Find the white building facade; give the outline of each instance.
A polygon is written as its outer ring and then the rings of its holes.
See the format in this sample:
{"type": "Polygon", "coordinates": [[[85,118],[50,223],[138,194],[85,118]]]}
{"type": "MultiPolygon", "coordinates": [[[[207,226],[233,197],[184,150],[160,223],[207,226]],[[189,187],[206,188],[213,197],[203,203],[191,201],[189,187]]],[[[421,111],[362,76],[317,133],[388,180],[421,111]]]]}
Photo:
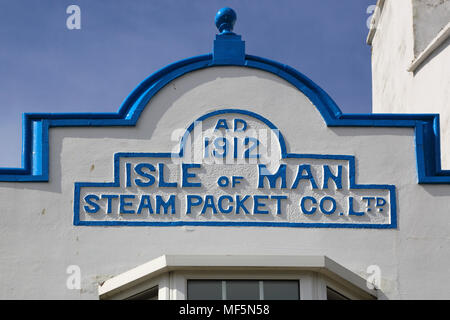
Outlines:
{"type": "MultiPolygon", "coordinates": [[[[325,92],[301,73],[285,65],[259,57],[245,54],[245,45],[240,36],[232,32],[236,16],[230,8],[223,8],[215,18],[218,29],[212,53],[174,63],[145,79],[126,99],[117,113],[24,114],[23,168],[2,168],[0,172],[1,232],[0,297],[4,299],[284,299],[448,299],[450,295],[449,265],[450,197],[450,173],[440,167],[439,132],[436,128],[438,116],[418,114],[344,115],[325,92]]],[[[380,36],[378,30],[372,41],[374,47],[380,36]]]]}

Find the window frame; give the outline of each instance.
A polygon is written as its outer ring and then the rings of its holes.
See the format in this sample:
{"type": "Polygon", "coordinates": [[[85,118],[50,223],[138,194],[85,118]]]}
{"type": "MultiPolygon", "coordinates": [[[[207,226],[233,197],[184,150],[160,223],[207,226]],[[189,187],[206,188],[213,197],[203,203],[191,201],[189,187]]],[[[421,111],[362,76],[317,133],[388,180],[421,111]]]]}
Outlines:
{"type": "Polygon", "coordinates": [[[111,296],[104,299],[111,300],[126,300],[132,297],[142,293],[156,286],[158,287],[158,300],[163,300],[164,295],[167,290],[167,286],[168,284],[165,275],[160,276],[156,277],[135,285],[129,288],[111,296]]]}
{"type": "Polygon", "coordinates": [[[110,279],[99,285],[99,299],[126,299],[158,285],[158,300],[187,300],[187,280],[299,280],[300,300],[327,300],[327,286],[352,300],[367,299],[372,300],[377,299],[377,291],[367,287],[366,280],[325,256],[224,256],[208,255],[202,256],[175,255],[159,257],[110,279]]]}
{"type": "Polygon", "coordinates": [[[266,279],[260,279],[262,278],[254,279],[235,279],[237,278],[229,279],[198,279],[186,278],[187,284],[186,289],[187,293],[186,296],[186,300],[198,300],[196,299],[190,299],[189,294],[189,288],[190,282],[203,281],[220,282],[221,291],[222,299],[216,299],[219,300],[228,300],[228,291],[227,286],[229,282],[237,282],[242,281],[253,282],[257,282],[258,286],[258,293],[259,299],[246,299],[249,300],[258,300],[263,301],[265,297],[266,293],[266,288],[264,284],[265,282],[278,281],[284,282],[283,281],[296,283],[297,288],[297,292],[299,299],[288,299],[291,300],[300,300],[300,279],[272,279],[274,278],[266,279]]]}
{"type": "Polygon", "coordinates": [[[363,297],[355,290],[336,281],[328,277],[324,276],[322,276],[325,287],[325,298],[327,297],[326,288],[328,287],[338,293],[342,295],[350,300],[364,300],[364,297],[363,297]]]}

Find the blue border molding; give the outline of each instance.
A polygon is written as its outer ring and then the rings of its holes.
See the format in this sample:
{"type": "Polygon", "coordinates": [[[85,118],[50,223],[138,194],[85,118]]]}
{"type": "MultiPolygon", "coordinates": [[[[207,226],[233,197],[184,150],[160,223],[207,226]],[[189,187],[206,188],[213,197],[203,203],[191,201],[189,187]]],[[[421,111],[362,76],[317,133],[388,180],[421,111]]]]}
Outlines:
{"type": "Polygon", "coordinates": [[[304,75],[291,67],[274,61],[259,57],[245,54],[245,45],[239,36],[230,31],[219,34],[214,42],[213,53],[194,57],[171,64],[149,76],[134,89],[124,101],[117,112],[113,113],[25,113],[23,119],[22,168],[0,168],[0,181],[49,181],[49,129],[53,127],[64,127],[135,126],[145,107],[153,96],[162,88],[173,80],[190,72],[216,66],[236,66],[257,69],[272,73],[289,82],[309,98],[321,114],[326,124],[331,127],[409,127],[415,130],[416,155],[417,161],[418,183],[450,184],[450,170],[441,170],[439,114],[343,114],[337,105],[326,92],[304,75]]]}

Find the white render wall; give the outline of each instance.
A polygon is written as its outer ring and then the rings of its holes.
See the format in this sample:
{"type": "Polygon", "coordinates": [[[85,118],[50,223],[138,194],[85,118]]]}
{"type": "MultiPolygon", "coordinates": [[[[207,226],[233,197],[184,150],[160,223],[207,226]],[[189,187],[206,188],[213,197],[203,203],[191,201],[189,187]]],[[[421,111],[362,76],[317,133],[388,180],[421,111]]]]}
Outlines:
{"type": "Polygon", "coordinates": [[[413,73],[408,71],[412,63],[450,21],[450,0],[386,0],[377,26],[377,30],[372,41],[372,67],[373,113],[440,113],[442,164],[443,169],[450,169],[450,45],[450,36],[438,48],[437,47],[413,73]]]}
{"type": "Polygon", "coordinates": [[[265,255],[325,255],[365,278],[368,265],[379,265],[382,277],[380,298],[399,299],[450,298],[450,280],[448,276],[450,216],[450,185],[418,185],[417,180],[414,135],[413,128],[328,128],[317,110],[303,94],[282,79],[266,72],[238,67],[216,67],[193,72],[173,81],[155,96],[144,111],[136,127],[128,128],[54,128],[50,130],[50,181],[41,183],[0,183],[1,214],[0,219],[0,298],[77,299],[98,299],[97,286],[101,282],[164,254],[265,255]],[[113,153],[118,152],[169,152],[178,142],[172,140],[170,134],[173,130],[186,127],[197,118],[213,110],[230,107],[253,111],[267,118],[279,128],[285,137],[289,152],[354,155],[356,159],[356,182],[362,184],[394,184],[397,188],[398,228],[382,230],[372,229],[332,229],[253,227],[87,227],[73,225],[74,181],[109,182],[113,177],[113,153]],[[77,264],[81,269],[82,290],[68,290],[66,267],[77,264]]]}

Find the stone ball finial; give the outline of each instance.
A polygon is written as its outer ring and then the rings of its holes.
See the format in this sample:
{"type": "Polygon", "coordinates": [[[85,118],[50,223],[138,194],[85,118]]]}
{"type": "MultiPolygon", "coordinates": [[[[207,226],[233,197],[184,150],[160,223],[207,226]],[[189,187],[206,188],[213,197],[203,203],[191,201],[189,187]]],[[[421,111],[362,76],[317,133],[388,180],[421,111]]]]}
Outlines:
{"type": "Polygon", "coordinates": [[[228,33],[232,33],[233,28],[237,18],[236,12],[232,9],[228,7],[225,7],[220,9],[217,13],[215,17],[215,24],[221,34],[228,33]]]}

